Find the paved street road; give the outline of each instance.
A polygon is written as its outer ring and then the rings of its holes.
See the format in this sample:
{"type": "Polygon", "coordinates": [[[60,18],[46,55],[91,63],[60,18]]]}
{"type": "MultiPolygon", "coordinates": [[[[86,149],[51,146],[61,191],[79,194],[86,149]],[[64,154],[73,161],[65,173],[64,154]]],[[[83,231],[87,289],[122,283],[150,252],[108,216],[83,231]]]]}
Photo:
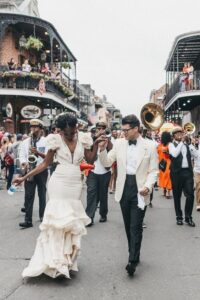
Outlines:
{"type": "Polygon", "coordinates": [[[45,276],[30,279],[22,280],[21,273],[32,254],[35,246],[35,241],[38,235],[38,202],[36,198],[34,210],[34,227],[26,230],[19,230],[18,223],[23,220],[23,215],[20,211],[23,201],[23,193],[19,192],[12,197],[7,195],[6,191],[0,191],[0,205],[1,209],[0,230],[0,299],[19,300],[53,299],[98,300],[116,299],[150,300],[196,300],[200,299],[200,227],[199,214],[194,211],[195,228],[191,228],[186,225],[182,226],[176,226],[172,200],[163,199],[160,191],[155,192],[154,207],[148,209],[145,220],[148,228],[144,230],[144,236],[142,248],[141,261],[134,278],[130,279],[125,272],[125,266],[127,262],[127,244],[119,205],[113,201],[113,196],[110,196],[108,222],[104,224],[98,222],[98,214],[96,217],[94,226],[88,229],[88,234],[84,239],[82,245],[82,252],[79,263],[80,271],[71,279],[59,279],[53,280],[45,276]]]}

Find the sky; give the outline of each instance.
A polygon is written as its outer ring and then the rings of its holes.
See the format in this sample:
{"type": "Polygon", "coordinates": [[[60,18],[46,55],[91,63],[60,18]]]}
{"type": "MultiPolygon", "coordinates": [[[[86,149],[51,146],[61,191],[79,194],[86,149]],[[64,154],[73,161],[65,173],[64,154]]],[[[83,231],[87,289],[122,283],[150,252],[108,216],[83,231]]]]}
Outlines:
{"type": "Polygon", "coordinates": [[[166,1],[150,0],[55,0],[38,0],[40,13],[40,17],[52,23],[63,38],[65,42],[77,59],[77,78],[80,83],[90,83],[98,96],[106,95],[109,102],[113,103],[116,107],[120,109],[123,115],[133,113],[139,116],[142,106],[149,101],[150,92],[154,89],[159,89],[165,82],[165,73],[164,68],[173,43],[177,35],[192,31],[200,31],[200,0],[170,0],[166,1]]]}

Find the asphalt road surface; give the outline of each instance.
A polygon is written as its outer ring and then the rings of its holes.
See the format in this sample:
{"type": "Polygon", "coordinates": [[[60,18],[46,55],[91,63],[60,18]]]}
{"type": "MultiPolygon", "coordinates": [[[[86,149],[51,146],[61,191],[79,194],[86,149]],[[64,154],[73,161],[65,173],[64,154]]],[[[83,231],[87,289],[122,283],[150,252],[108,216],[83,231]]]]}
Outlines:
{"type": "MultiPolygon", "coordinates": [[[[109,194],[109,211],[107,223],[99,223],[98,210],[95,219],[95,225],[88,229],[88,235],[83,238],[81,255],[79,261],[79,272],[74,275],[72,279],[59,278],[54,280],[44,275],[39,277],[23,280],[21,276],[22,271],[33,253],[37,236],[39,235],[38,199],[35,200],[33,223],[35,227],[23,230],[19,229],[18,223],[23,220],[23,214],[19,211],[23,203],[23,192],[18,192],[13,196],[9,196],[6,191],[0,191],[0,206],[1,210],[0,231],[0,299],[19,300],[49,300],[53,299],[98,300],[121,299],[134,300],[200,300],[200,228],[199,213],[194,212],[195,229],[186,225],[176,226],[173,204],[173,200],[163,199],[161,191],[156,191],[152,208],[148,208],[145,219],[147,227],[144,231],[141,256],[141,261],[133,278],[128,277],[125,270],[128,255],[127,250],[127,243],[119,204],[114,202],[114,196],[109,194]]],[[[83,192],[83,201],[85,204],[85,192],[83,192]]]]}

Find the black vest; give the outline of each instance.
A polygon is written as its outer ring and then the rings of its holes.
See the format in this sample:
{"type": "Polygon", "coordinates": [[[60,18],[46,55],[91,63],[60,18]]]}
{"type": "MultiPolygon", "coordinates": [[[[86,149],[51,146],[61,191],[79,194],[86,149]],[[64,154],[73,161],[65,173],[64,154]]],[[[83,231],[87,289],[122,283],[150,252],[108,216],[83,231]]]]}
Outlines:
{"type": "MultiPolygon", "coordinates": [[[[181,152],[180,153],[175,159],[174,157],[170,155],[171,160],[170,171],[174,173],[180,172],[182,168],[182,164],[183,156],[181,152]]],[[[193,174],[192,162],[191,161],[191,156],[189,148],[187,144],[185,145],[187,149],[187,153],[186,155],[188,163],[188,167],[193,174]]],[[[177,145],[174,144],[176,148],[177,145]]]]}

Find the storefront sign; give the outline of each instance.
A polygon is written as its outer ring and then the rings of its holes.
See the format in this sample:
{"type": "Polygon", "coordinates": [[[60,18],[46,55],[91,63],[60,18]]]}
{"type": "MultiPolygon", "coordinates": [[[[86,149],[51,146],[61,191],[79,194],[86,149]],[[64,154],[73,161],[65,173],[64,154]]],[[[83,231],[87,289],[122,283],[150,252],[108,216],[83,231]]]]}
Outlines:
{"type": "Polygon", "coordinates": [[[34,105],[28,105],[24,107],[21,110],[21,115],[25,118],[29,119],[38,118],[40,117],[42,112],[40,108],[34,105]]]}

